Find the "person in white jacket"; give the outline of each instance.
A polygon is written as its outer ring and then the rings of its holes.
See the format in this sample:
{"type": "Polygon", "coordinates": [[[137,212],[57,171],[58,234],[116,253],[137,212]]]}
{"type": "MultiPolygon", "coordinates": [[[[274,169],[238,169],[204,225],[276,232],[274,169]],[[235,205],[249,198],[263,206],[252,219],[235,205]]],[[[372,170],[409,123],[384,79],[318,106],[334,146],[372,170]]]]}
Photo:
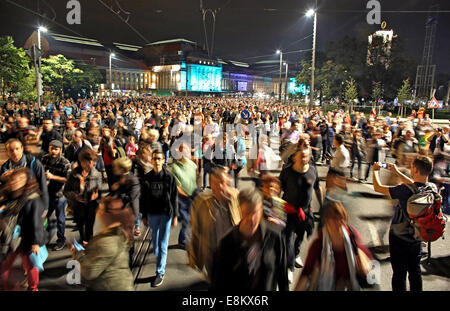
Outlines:
{"type": "Polygon", "coordinates": [[[345,146],[344,143],[344,139],[342,135],[339,134],[335,136],[334,140],[334,144],[336,148],[336,152],[333,159],[331,163],[331,167],[337,169],[341,170],[345,170],[350,164],[350,155],[348,150],[345,146]]]}

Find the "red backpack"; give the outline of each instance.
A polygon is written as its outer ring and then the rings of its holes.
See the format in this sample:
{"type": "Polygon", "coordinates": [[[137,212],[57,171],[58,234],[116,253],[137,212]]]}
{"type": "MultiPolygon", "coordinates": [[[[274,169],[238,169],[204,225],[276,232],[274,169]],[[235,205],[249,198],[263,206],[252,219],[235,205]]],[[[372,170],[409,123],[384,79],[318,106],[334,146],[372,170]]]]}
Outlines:
{"type": "Polygon", "coordinates": [[[442,207],[442,196],[438,193],[435,184],[430,184],[420,187],[414,184],[405,184],[414,194],[407,200],[407,212],[414,230],[414,238],[417,240],[431,242],[436,240],[443,236],[447,219],[443,214],[442,207]]]}

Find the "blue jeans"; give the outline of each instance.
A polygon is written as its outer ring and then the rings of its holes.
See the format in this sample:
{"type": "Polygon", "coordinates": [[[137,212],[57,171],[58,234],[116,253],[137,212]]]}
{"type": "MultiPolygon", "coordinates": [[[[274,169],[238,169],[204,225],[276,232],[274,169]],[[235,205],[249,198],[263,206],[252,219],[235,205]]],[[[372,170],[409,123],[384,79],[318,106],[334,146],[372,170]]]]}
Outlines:
{"type": "Polygon", "coordinates": [[[67,201],[66,197],[57,198],[59,197],[50,197],[49,203],[49,207],[47,216],[50,229],[54,228],[54,224],[51,224],[50,219],[51,214],[55,211],[57,231],[57,243],[65,243],[66,240],[65,235],[65,209],[67,201]]]}
{"type": "Polygon", "coordinates": [[[178,243],[182,245],[185,245],[186,239],[186,232],[188,223],[190,219],[190,210],[192,202],[191,198],[179,195],[178,194],[179,212],[179,219],[181,223],[181,228],[178,239],[178,243]]]}
{"type": "Polygon", "coordinates": [[[135,226],[138,230],[140,227],[140,226],[142,218],[142,214],[140,213],[139,212],[135,219],[135,226]]]}
{"type": "Polygon", "coordinates": [[[157,275],[165,275],[165,270],[168,248],[170,233],[170,227],[172,222],[172,218],[167,215],[163,214],[148,214],[148,223],[152,232],[153,243],[154,249],[154,253],[157,259],[157,263],[156,272],[157,275]]]}

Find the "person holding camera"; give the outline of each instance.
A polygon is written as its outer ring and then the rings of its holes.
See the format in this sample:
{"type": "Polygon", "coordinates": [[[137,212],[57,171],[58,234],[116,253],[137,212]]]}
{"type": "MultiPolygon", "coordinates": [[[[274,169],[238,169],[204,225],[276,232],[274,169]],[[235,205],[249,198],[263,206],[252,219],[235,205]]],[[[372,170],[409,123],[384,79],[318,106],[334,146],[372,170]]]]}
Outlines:
{"type": "Polygon", "coordinates": [[[409,273],[410,291],[422,291],[422,281],[420,264],[422,251],[422,243],[414,238],[414,229],[411,225],[407,210],[408,199],[414,194],[410,189],[411,185],[418,188],[426,186],[437,187],[433,184],[427,182],[433,169],[433,164],[430,158],[423,156],[418,156],[413,161],[411,167],[411,174],[412,178],[410,178],[399,171],[396,165],[384,163],[375,162],[373,166],[373,177],[374,191],[385,195],[394,200],[398,200],[389,233],[389,248],[392,268],[393,272],[392,279],[392,291],[406,291],[406,277],[409,273]],[[380,168],[386,168],[399,177],[402,183],[396,186],[386,186],[381,183],[379,174],[380,168]]]}

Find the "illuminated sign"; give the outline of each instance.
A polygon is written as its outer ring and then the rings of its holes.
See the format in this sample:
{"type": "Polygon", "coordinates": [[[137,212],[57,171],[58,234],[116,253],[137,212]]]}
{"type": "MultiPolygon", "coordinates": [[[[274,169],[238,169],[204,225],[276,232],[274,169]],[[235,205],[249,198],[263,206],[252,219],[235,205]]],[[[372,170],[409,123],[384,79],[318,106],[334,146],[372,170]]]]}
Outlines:
{"type": "Polygon", "coordinates": [[[290,78],[290,81],[288,85],[289,93],[292,94],[297,95],[301,95],[305,96],[305,95],[309,94],[309,86],[308,86],[304,84],[297,84],[296,78],[290,78]]]}
{"type": "MultiPolygon", "coordinates": [[[[222,67],[209,66],[203,65],[191,64],[187,64],[187,75],[188,79],[187,84],[187,90],[191,91],[208,92],[222,92],[222,67]]],[[[183,70],[181,73],[181,84],[182,90],[183,78],[183,70]]]]}

